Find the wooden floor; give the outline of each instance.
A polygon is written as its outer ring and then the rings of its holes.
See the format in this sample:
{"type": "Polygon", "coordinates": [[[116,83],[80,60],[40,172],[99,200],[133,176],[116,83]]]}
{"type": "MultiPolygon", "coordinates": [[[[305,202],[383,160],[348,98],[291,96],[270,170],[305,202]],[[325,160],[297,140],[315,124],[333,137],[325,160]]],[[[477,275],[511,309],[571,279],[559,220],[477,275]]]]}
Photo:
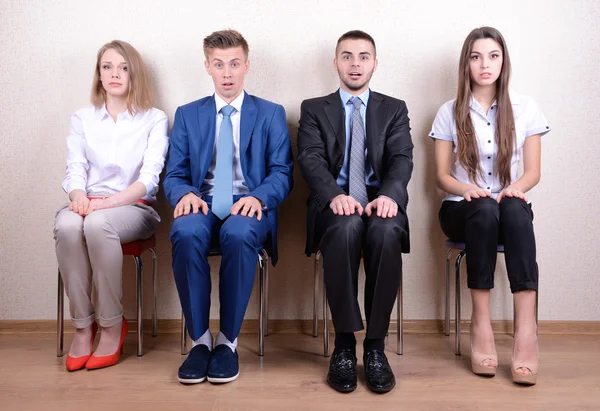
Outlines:
{"type": "MultiPolygon", "coordinates": [[[[374,395],[365,387],[362,372],[362,352],[359,352],[359,388],[351,394],[340,394],[329,388],[325,380],[329,359],[322,357],[322,340],[299,334],[272,334],[266,338],[266,351],[263,359],[256,355],[256,335],[241,334],[239,346],[241,373],[235,382],[217,387],[207,382],[186,387],[177,381],[176,372],[183,358],[180,354],[178,336],[174,334],[145,338],[145,356],[135,357],[135,336],[129,334],[121,363],[114,367],[95,371],[66,372],[63,364],[65,357],[57,358],[55,354],[55,340],[52,334],[28,335],[0,335],[0,411],[25,410],[182,410],[193,411],[216,410],[301,410],[305,411],[320,410],[408,410],[600,410],[600,344],[598,336],[540,336],[542,363],[538,384],[533,387],[523,387],[512,384],[509,366],[512,338],[506,334],[496,336],[500,364],[499,371],[495,378],[478,377],[469,372],[468,335],[463,335],[463,356],[455,356],[452,350],[453,337],[433,334],[405,334],[403,357],[395,354],[395,335],[390,335],[387,354],[396,376],[397,386],[390,394],[374,395]]],[[[72,336],[66,335],[66,348],[72,336]]]]}

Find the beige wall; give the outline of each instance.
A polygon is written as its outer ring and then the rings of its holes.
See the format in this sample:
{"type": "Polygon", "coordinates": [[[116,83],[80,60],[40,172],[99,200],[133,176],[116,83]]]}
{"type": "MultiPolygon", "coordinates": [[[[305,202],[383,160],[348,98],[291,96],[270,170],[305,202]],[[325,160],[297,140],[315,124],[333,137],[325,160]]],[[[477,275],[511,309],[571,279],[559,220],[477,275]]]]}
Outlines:
{"type": "MultiPolygon", "coordinates": [[[[541,278],[540,318],[548,320],[600,320],[600,220],[598,209],[600,194],[597,162],[600,157],[600,88],[599,3],[592,0],[524,0],[493,3],[477,1],[448,2],[444,1],[266,1],[213,2],[203,1],[29,1],[3,0],[0,5],[1,20],[0,81],[0,233],[0,319],[50,319],[55,316],[56,286],[56,264],[52,234],[54,211],[67,199],[60,186],[64,171],[65,139],[71,113],[87,103],[95,53],[103,43],[117,37],[133,43],[151,67],[158,94],[158,105],[171,119],[177,106],[213,92],[211,80],[204,70],[201,41],[211,31],[228,27],[240,29],[251,45],[251,70],[247,80],[247,91],[285,105],[294,144],[301,100],[334,91],[338,81],[331,64],[336,38],[349,29],[360,28],[373,35],[378,45],[379,69],[372,81],[372,89],[407,100],[411,119],[415,164],[410,190],[409,216],[411,221],[413,253],[404,257],[405,315],[408,319],[442,318],[444,239],[436,219],[441,195],[435,188],[432,144],[426,136],[438,107],[455,94],[458,55],[464,38],[471,29],[480,25],[494,25],[505,34],[513,63],[513,88],[536,98],[554,129],[543,140],[543,180],[532,194],[541,278]]],[[[294,191],[281,208],[281,263],[271,272],[271,318],[311,318],[312,260],[304,256],[306,186],[296,168],[294,191]]],[[[159,318],[177,318],[180,312],[172,275],[169,239],[170,209],[161,193],[158,209],[164,221],[159,232],[160,283],[159,318]]],[[[512,310],[504,266],[500,261],[492,310],[495,318],[511,318],[512,310]]],[[[127,260],[124,270],[126,316],[134,316],[133,264],[127,260]]],[[[256,318],[257,306],[253,298],[246,318],[256,318]]],[[[150,289],[147,281],[146,305],[149,309],[150,289]]],[[[469,307],[465,297],[465,316],[469,307]]]]}

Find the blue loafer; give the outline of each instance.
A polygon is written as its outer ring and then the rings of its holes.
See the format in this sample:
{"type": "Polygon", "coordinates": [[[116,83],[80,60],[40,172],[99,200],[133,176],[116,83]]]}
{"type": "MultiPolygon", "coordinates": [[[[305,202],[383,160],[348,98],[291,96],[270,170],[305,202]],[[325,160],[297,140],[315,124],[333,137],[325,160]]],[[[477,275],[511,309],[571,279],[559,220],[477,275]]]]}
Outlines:
{"type": "Polygon", "coordinates": [[[207,376],[209,382],[214,383],[227,383],[236,379],[239,375],[239,370],[238,355],[237,351],[233,352],[227,345],[217,345],[214,349],[210,359],[207,376]]]}
{"type": "Polygon", "coordinates": [[[194,384],[203,382],[206,379],[208,370],[209,362],[211,357],[211,353],[207,346],[203,344],[199,344],[192,348],[186,359],[180,367],[178,371],[178,381],[184,384],[194,384]]]}

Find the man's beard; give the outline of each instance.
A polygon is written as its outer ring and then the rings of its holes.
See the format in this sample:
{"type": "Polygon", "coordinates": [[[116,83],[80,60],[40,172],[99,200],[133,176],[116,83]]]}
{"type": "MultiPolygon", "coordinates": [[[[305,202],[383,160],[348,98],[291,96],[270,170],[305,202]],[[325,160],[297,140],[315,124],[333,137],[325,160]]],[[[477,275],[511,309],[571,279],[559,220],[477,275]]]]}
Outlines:
{"type": "Polygon", "coordinates": [[[343,77],[340,74],[339,69],[338,71],[338,75],[343,84],[350,90],[353,91],[358,91],[362,89],[365,85],[369,83],[371,79],[374,72],[374,70],[372,70],[369,74],[368,72],[368,76],[365,80],[365,81],[358,85],[351,84],[345,81],[343,77]]]}

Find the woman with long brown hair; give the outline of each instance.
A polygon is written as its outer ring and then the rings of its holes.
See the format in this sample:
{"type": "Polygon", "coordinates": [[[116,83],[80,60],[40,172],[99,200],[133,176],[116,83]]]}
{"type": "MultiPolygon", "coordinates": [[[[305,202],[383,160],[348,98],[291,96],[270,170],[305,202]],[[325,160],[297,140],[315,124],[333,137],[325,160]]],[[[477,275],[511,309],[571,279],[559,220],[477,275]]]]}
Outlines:
{"type": "Polygon", "coordinates": [[[163,111],[154,108],[149,76],[139,53],[129,44],[123,41],[116,40],[106,44],[99,50],[95,67],[91,99],[92,104],[73,113],[67,144],[67,160],[66,173],[62,185],[71,200],[57,211],[54,233],[58,264],[70,304],[70,311],[75,333],[65,365],[69,372],[84,368],[93,369],[117,364],[128,327],[122,313],[121,297],[122,243],[148,238],[153,234],[160,220],[152,205],[156,200],[160,173],[163,167],[168,146],[167,117],[163,111]],[[96,332],[100,326],[102,330],[98,346],[92,355],[92,349],[96,332]],[[92,286],[96,290],[97,298],[92,303],[92,286]]]}
{"type": "Polygon", "coordinates": [[[499,31],[490,27],[482,27],[474,30],[468,35],[463,45],[459,65],[457,98],[447,102],[439,109],[429,136],[435,140],[436,185],[447,193],[439,213],[442,230],[452,240],[466,243],[468,285],[471,291],[473,309],[471,323],[471,361],[473,373],[483,375],[495,375],[498,363],[489,309],[490,291],[493,287],[498,245],[503,243],[508,276],[515,303],[516,328],[511,367],[514,383],[536,384],[538,371],[538,346],[535,307],[538,279],[532,209],[525,194],[540,181],[541,136],[551,130],[534,100],[529,97],[509,90],[511,66],[505,40],[499,31]],[[519,177],[519,165],[522,161],[524,171],[519,177]]]}

